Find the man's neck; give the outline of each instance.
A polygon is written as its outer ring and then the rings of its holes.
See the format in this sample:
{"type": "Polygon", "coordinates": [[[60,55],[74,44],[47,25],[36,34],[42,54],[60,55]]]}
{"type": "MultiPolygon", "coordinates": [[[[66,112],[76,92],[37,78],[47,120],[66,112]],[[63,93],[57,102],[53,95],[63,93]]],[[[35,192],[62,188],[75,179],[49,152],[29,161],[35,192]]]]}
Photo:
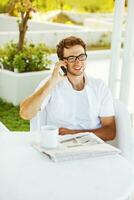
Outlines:
{"type": "Polygon", "coordinates": [[[69,73],[67,77],[69,81],[72,85],[72,86],[74,89],[79,91],[83,89],[85,85],[85,79],[84,74],[83,74],[79,76],[75,76],[70,74],[69,73]]]}

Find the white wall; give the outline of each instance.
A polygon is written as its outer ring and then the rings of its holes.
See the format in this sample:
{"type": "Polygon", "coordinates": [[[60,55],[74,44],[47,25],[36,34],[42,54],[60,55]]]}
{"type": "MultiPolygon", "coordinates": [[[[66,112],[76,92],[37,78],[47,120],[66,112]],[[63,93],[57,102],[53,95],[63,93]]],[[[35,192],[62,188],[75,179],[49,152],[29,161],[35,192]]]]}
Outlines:
{"type": "Polygon", "coordinates": [[[111,22],[106,21],[101,19],[97,19],[96,17],[96,19],[88,18],[84,20],[84,26],[89,27],[92,29],[97,29],[95,30],[102,29],[112,30],[113,23],[111,22]]]}
{"type": "Polygon", "coordinates": [[[42,80],[47,76],[49,75],[51,71],[50,70],[46,71],[35,72],[27,73],[16,73],[9,71],[0,69],[0,96],[2,99],[12,103],[15,105],[18,105],[21,101],[32,93],[39,83],[42,80]]]}
{"type": "MultiPolygon", "coordinates": [[[[63,38],[68,36],[73,35],[81,37],[87,44],[88,45],[94,45],[100,42],[100,40],[104,40],[105,43],[109,43],[111,39],[111,33],[106,31],[103,31],[99,30],[98,32],[94,31],[82,30],[84,31],[77,30],[73,31],[66,31],[62,30],[58,31],[58,30],[54,32],[52,31],[28,31],[26,36],[26,40],[30,42],[32,42],[36,44],[38,43],[45,42],[45,43],[48,47],[55,48],[56,44],[63,38]]],[[[0,32],[0,46],[1,46],[12,40],[17,42],[18,40],[18,32],[5,32],[7,33],[2,32],[1,34],[0,32]]]]}
{"type": "Polygon", "coordinates": [[[84,23],[85,19],[90,18],[88,19],[92,19],[96,18],[101,19],[99,18],[107,20],[112,21],[113,17],[113,13],[78,13],[71,11],[73,12],[69,11],[63,11],[63,13],[67,14],[71,19],[77,22],[79,22],[84,23]]]}
{"type": "MultiPolygon", "coordinates": [[[[31,31],[40,31],[57,30],[77,30],[81,29],[82,31],[83,27],[82,26],[68,25],[63,24],[59,23],[43,22],[38,22],[31,20],[29,20],[28,23],[28,30],[31,31]]],[[[17,17],[16,19],[16,17],[12,17],[4,15],[0,15],[0,24],[1,24],[0,28],[0,32],[11,32],[18,31],[17,17]]]]}
{"type": "MultiPolygon", "coordinates": [[[[101,29],[97,31],[94,29],[89,29],[84,27],[78,26],[71,26],[62,24],[54,23],[43,23],[29,21],[29,30],[26,35],[26,37],[28,41],[36,43],[45,42],[48,47],[55,48],[56,45],[61,38],[72,35],[75,35],[80,37],[89,45],[95,44],[100,42],[100,40],[104,40],[105,43],[109,43],[111,39],[111,32],[106,30],[101,29]]],[[[11,40],[18,41],[18,29],[17,25],[16,18],[7,16],[0,16],[0,21],[3,25],[4,26],[0,26],[0,46],[5,44],[11,40]]]]}

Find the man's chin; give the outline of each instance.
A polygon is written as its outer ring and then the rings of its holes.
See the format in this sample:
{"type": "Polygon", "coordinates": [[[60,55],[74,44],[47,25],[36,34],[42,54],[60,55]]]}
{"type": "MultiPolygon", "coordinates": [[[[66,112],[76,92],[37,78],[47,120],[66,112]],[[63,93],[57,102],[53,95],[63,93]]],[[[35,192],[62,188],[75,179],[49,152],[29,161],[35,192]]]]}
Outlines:
{"type": "Polygon", "coordinates": [[[72,72],[68,71],[68,73],[74,76],[80,76],[85,73],[83,72],[72,72]]]}

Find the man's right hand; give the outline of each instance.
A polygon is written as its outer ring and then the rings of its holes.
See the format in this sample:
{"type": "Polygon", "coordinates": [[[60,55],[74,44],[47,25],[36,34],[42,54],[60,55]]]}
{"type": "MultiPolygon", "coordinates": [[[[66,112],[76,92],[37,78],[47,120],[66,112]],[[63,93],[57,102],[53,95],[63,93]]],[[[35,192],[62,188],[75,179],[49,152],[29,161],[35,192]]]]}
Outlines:
{"type": "Polygon", "coordinates": [[[61,66],[64,66],[66,69],[67,67],[65,62],[60,60],[61,61],[56,62],[54,69],[52,73],[51,80],[57,83],[58,82],[65,79],[65,76],[64,76],[60,74],[60,70],[61,66]]]}

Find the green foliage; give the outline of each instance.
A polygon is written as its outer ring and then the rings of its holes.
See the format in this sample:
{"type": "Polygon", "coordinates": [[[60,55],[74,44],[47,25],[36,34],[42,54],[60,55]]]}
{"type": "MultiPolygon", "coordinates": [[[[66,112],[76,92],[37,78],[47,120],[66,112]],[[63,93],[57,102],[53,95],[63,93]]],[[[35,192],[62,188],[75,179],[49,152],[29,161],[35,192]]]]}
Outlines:
{"type": "Polygon", "coordinates": [[[0,121],[7,126],[8,129],[9,127],[9,130],[14,131],[29,131],[30,127],[29,129],[29,121],[24,120],[20,118],[19,113],[19,106],[14,106],[10,103],[5,102],[0,99],[0,121]]]}
{"type": "MultiPolygon", "coordinates": [[[[72,1],[68,0],[44,0],[33,0],[32,4],[39,10],[42,11],[46,11],[59,9],[68,10],[72,10],[84,12],[109,12],[113,11],[114,5],[114,0],[81,0],[83,1],[75,0],[72,1]]],[[[0,0],[0,8],[4,9],[6,4],[8,3],[6,2],[10,0],[0,0]],[[4,7],[2,7],[2,6],[4,5],[4,7]]],[[[12,3],[12,0],[11,1],[12,3]]]]}
{"type": "Polygon", "coordinates": [[[101,50],[105,50],[103,49],[107,50],[105,49],[110,49],[110,44],[91,44],[93,45],[88,45],[87,48],[88,51],[92,51],[101,50]]]}
{"type": "Polygon", "coordinates": [[[45,11],[58,9],[79,11],[90,12],[109,12],[113,11],[114,3],[114,1],[112,0],[81,0],[83,1],[75,0],[72,1],[68,0],[45,0],[47,1],[42,0],[38,1],[36,0],[35,3],[39,10],[41,10],[40,9],[45,11]],[[45,8],[43,5],[42,7],[44,1],[45,3],[45,8]]]}
{"type": "Polygon", "coordinates": [[[46,44],[42,44],[42,43],[37,45],[31,44],[25,44],[23,49],[22,51],[18,51],[17,48],[17,44],[16,44],[12,42],[0,49],[0,55],[1,59],[0,62],[1,62],[0,66],[3,65],[3,68],[7,69],[11,71],[15,71],[13,70],[17,68],[18,72],[25,72],[40,71],[48,69],[51,62],[48,58],[50,51],[45,45],[46,44]]]}
{"type": "Polygon", "coordinates": [[[82,25],[82,24],[75,21],[71,19],[65,14],[61,12],[62,13],[60,13],[50,21],[60,23],[69,24],[82,25]]]}
{"type": "Polygon", "coordinates": [[[8,0],[0,0],[0,13],[2,13],[6,12],[6,9],[8,0]]]}
{"type": "Polygon", "coordinates": [[[6,0],[6,9],[5,11],[9,13],[9,15],[18,17],[18,16],[22,15],[21,16],[26,13],[30,8],[31,12],[34,8],[32,6],[32,2],[35,0],[6,0]]]}

